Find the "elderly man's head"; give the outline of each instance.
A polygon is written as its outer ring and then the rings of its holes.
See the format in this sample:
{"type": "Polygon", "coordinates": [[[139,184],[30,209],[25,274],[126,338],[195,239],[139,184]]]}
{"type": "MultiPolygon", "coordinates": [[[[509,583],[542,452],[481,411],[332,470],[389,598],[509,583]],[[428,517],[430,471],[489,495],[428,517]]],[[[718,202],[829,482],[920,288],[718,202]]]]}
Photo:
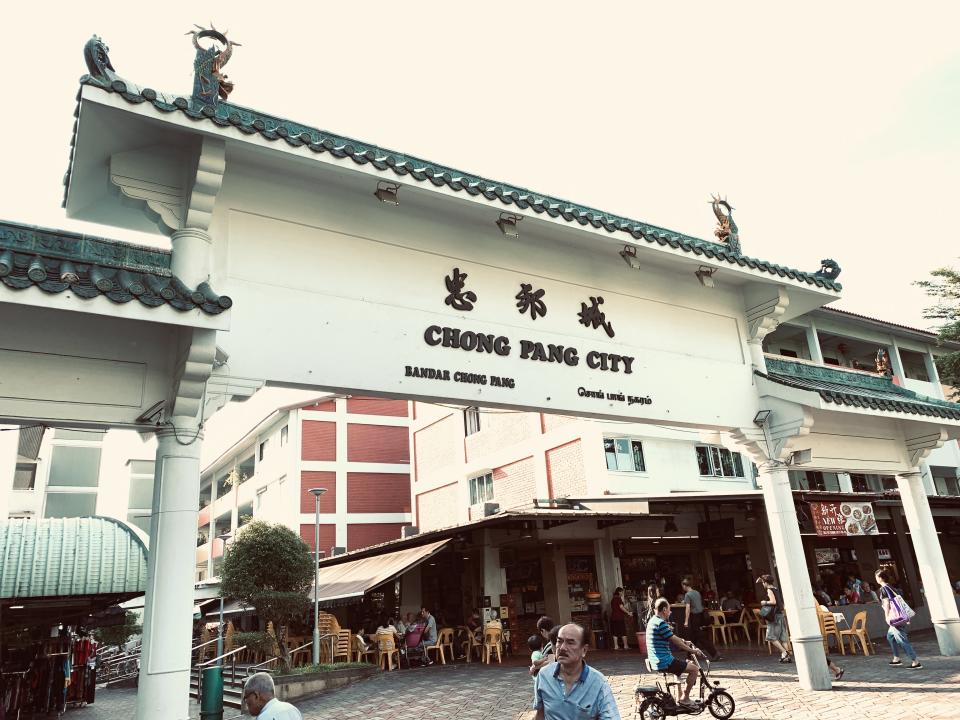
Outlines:
{"type": "Polygon", "coordinates": [[[268,702],[275,697],[275,687],[273,679],[270,674],[263,672],[258,672],[248,678],[244,684],[243,693],[243,700],[250,714],[256,717],[268,702]]]}
{"type": "Polygon", "coordinates": [[[557,662],[566,670],[570,670],[578,666],[585,658],[588,646],[585,627],[577,623],[568,623],[560,628],[555,646],[557,662]]]}

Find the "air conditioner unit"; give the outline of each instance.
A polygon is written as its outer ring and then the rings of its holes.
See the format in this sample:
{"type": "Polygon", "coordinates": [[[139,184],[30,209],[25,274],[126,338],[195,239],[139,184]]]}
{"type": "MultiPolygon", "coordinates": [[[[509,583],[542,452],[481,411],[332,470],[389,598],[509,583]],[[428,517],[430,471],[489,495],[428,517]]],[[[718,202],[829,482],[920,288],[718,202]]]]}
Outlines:
{"type": "Polygon", "coordinates": [[[404,526],[402,529],[402,537],[405,538],[412,537],[419,534],[419,528],[416,526],[409,525],[411,526],[404,526]]]}
{"type": "Polygon", "coordinates": [[[491,502],[485,502],[483,508],[483,516],[486,517],[496,514],[500,511],[500,507],[499,503],[491,502]]]}
{"type": "Polygon", "coordinates": [[[335,546],[331,548],[330,556],[335,556],[347,553],[346,547],[340,546],[335,546]]]}

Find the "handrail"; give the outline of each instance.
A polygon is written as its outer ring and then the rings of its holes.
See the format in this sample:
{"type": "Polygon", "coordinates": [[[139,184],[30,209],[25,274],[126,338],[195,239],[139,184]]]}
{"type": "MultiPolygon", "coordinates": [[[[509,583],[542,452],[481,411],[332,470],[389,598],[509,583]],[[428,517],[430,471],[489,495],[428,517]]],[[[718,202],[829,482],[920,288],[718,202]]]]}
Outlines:
{"type": "Polygon", "coordinates": [[[191,652],[195,651],[206,646],[217,642],[218,638],[214,638],[191,648],[191,652]]]}
{"type": "Polygon", "coordinates": [[[205,662],[194,666],[198,668],[203,668],[221,660],[236,654],[247,648],[247,645],[245,645],[233,650],[229,652],[205,662]]]}
{"type": "MultiPolygon", "coordinates": [[[[250,666],[247,669],[248,675],[253,674],[256,670],[258,668],[262,667],[279,660],[279,656],[276,656],[258,664],[250,666]]],[[[313,645],[313,640],[307,643],[289,651],[289,654],[292,655],[304,649],[313,645]]]]}
{"type": "Polygon", "coordinates": [[[98,664],[104,667],[124,661],[134,658],[137,658],[141,656],[141,649],[139,648],[134,652],[126,653],[109,657],[98,662],[98,664]]]}

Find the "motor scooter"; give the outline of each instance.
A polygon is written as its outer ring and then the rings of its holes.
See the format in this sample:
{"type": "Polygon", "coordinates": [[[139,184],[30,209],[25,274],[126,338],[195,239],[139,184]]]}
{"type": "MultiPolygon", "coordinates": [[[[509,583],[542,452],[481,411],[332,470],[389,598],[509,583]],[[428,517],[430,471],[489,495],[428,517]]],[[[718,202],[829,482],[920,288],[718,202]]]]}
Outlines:
{"type": "MultiPolygon", "coordinates": [[[[727,720],[734,714],[735,702],[731,695],[716,681],[709,680],[710,664],[709,660],[700,661],[694,652],[688,657],[697,665],[699,677],[699,698],[690,705],[681,705],[679,701],[681,684],[679,680],[670,680],[667,673],[661,673],[662,679],[657,681],[657,685],[639,685],[635,690],[636,706],[636,717],[640,720],[655,720],[682,715],[698,715],[707,710],[718,720],[727,720]]],[[[659,672],[652,669],[648,659],[647,670],[652,673],[659,672]]]]}

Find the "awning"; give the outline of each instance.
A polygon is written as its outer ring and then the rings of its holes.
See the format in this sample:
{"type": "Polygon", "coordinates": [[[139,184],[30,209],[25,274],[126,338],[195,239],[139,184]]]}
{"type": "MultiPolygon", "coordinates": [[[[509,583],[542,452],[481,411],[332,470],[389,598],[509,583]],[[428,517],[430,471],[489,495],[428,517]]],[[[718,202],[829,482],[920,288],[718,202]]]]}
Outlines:
{"type": "MultiPolygon", "coordinates": [[[[449,538],[434,543],[363,558],[327,567],[320,567],[318,576],[319,602],[327,602],[363,596],[368,591],[400,575],[424,561],[442,549],[450,542],[449,538]]],[[[309,597],[313,600],[313,589],[311,588],[309,597]]]]}

